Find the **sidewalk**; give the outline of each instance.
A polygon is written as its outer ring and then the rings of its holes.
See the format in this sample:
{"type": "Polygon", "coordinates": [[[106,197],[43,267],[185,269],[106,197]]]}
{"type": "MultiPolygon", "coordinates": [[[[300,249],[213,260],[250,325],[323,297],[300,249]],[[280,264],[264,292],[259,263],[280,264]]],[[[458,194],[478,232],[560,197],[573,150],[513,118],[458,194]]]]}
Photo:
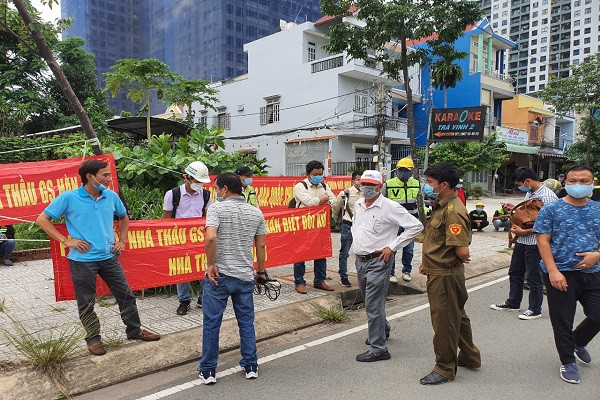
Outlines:
{"type": "MultiPolygon", "coordinates": [[[[54,284],[51,260],[42,260],[17,263],[12,267],[0,266],[0,304],[4,301],[5,313],[0,312],[0,326],[9,331],[14,331],[14,326],[7,316],[19,320],[28,332],[40,334],[46,337],[59,335],[75,327],[83,332],[78,316],[75,301],[54,302],[54,284]]],[[[177,295],[161,295],[146,296],[137,300],[142,322],[145,328],[164,335],[196,328],[202,325],[202,309],[194,307],[194,301],[188,315],[178,316],[175,312],[178,305],[177,295]]],[[[295,292],[293,282],[293,267],[289,265],[269,269],[270,277],[279,279],[282,283],[281,293],[277,301],[271,301],[261,295],[254,295],[255,307],[257,311],[267,310],[302,301],[320,297],[329,293],[319,290],[313,289],[311,284],[313,271],[312,262],[307,262],[306,280],[308,284],[308,295],[302,295],[295,292]]],[[[103,339],[116,345],[125,345],[132,342],[127,341],[117,305],[112,297],[97,300],[95,310],[100,319],[103,339]]],[[[507,238],[505,232],[495,232],[491,226],[483,232],[474,232],[471,248],[472,259],[471,266],[476,269],[486,267],[477,265],[477,261],[496,257],[506,248],[507,238]]],[[[349,290],[341,286],[337,272],[340,241],[339,233],[332,232],[332,257],[328,259],[328,284],[335,288],[336,292],[349,290]]],[[[413,281],[409,284],[402,281],[400,272],[401,268],[400,255],[397,256],[397,275],[401,285],[410,286],[421,291],[425,290],[425,278],[419,275],[417,269],[420,262],[422,245],[416,242],[413,261],[413,281]]],[[[10,345],[0,330],[0,362],[4,360],[17,361],[20,357],[18,351],[10,345]]],[[[352,251],[347,264],[353,286],[356,289],[354,258],[352,251]]],[[[499,203],[498,199],[484,199],[490,215],[499,203]]],[[[223,319],[230,319],[234,317],[233,310],[229,304],[223,319]]],[[[79,348],[82,355],[88,354],[83,339],[79,348]]],[[[468,210],[474,209],[475,200],[468,200],[468,210]]],[[[516,201],[517,199],[505,199],[501,201],[516,201]]]]}

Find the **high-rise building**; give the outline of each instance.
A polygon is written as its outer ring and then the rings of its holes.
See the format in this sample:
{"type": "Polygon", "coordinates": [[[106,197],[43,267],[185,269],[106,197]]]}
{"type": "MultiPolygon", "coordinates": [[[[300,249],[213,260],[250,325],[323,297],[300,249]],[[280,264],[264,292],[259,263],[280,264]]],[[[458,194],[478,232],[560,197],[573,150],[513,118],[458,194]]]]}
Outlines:
{"type": "Polygon", "coordinates": [[[480,4],[485,14],[495,30],[517,43],[517,47],[510,52],[507,65],[509,74],[515,78],[517,93],[535,93],[545,87],[551,79],[558,77],[568,77],[570,73],[569,65],[577,65],[600,50],[600,1],[594,0],[480,0],[480,4]]]}
{"type": "MultiPolygon", "coordinates": [[[[226,80],[247,72],[247,56],[243,49],[244,44],[269,35],[277,31],[280,25],[280,19],[291,22],[316,21],[320,16],[320,0],[61,0],[62,17],[74,17],[74,23],[64,32],[64,36],[80,36],[86,40],[86,49],[96,54],[97,73],[100,85],[104,86],[103,75],[116,60],[123,58],[155,58],[168,64],[171,70],[189,79],[205,79],[211,81],[226,80]]],[[[137,111],[140,105],[133,105],[123,94],[114,99],[109,99],[109,105],[118,112],[122,110],[137,111]]],[[[157,112],[163,111],[165,107],[157,105],[152,111],[157,112]]]]}

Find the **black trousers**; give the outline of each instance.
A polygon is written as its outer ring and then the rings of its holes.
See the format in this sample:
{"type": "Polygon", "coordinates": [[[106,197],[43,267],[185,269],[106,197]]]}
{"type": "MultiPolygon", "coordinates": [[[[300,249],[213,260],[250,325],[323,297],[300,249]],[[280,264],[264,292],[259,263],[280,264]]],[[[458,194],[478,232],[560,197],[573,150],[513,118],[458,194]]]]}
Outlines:
{"type": "Polygon", "coordinates": [[[574,351],[576,346],[586,346],[600,330],[600,272],[592,273],[587,273],[576,271],[562,272],[566,279],[568,287],[566,292],[557,290],[551,285],[548,274],[544,274],[544,279],[547,290],[547,298],[551,322],[553,329],[556,347],[562,364],[575,363],[574,351]],[[576,309],[577,301],[582,305],[586,317],[573,331],[573,326],[576,309]]]}
{"type": "Polygon", "coordinates": [[[122,320],[126,327],[127,338],[135,337],[142,329],[134,295],[131,290],[117,255],[109,259],[95,262],[81,262],[69,260],[69,265],[78,307],[80,319],[86,331],[85,339],[87,342],[100,337],[100,324],[94,309],[96,293],[96,284],[98,274],[108,286],[118,304],[122,320]]]}
{"type": "Polygon", "coordinates": [[[488,226],[489,225],[489,221],[485,220],[481,220],[481,224],[478,226],[472,219],[471,224],[471,229],[482,229],[488,226]]]}

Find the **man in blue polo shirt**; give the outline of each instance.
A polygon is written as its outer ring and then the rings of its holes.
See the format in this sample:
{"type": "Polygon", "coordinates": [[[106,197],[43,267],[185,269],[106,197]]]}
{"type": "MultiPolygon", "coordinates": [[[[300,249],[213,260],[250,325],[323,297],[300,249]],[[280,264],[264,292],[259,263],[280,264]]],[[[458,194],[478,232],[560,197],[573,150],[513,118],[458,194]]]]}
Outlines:
{"type": "Polygon", "coordinates": [[[548,308],[556,345],[561,363],[560,375],[563,380],[575,384],[580,382],[578,369],[575,363],[576,359],[585,364],[591,363],[591,356],[585,346],[600,332],[600,225],[597,220],[600,213],[600,203],[589,199],[594,187],[593,183],[594,171],[586,165],[570,168],[564,182],[567,196],[541,209],[533,229],[537,236],[537,243],[542,260],[540,264],[547,291],[548,308]],[[585,317],[573,331],[573,325],[578,301],[581,303],[585,317]]]}
{"type": "Polygon", "coordinates": [[[129,222],[124,205],[115,192],[107,188],[112,180],[111,171],[107,163],[99,160],[84,161],[78,171],[83,185],[78,189],[61,193],[39,216],[36,222],[49,236],[57,240],[69,249],[68,258],[80,318],[86,331],[85,339],[90,353],[94,355],[101,355],[105,353],[100,334],[100,324],[94,309],[96,293],[96,280],[98,275],[105,281],[119,305],[121,317],[126,327],[127,338],[148,341],[160,340],[160,335],[142,329],[135,298],[130,288],[119,260],[119,253],[125,249],[129,222]],[[65,216],[67,229],[70,237],[66,237],[59,232],[52,223],[52,219],[57,219],[65,216]],[[113,226],[113,219],[115,215],[119,218],[119,240],[115,241],[113,226]]]}

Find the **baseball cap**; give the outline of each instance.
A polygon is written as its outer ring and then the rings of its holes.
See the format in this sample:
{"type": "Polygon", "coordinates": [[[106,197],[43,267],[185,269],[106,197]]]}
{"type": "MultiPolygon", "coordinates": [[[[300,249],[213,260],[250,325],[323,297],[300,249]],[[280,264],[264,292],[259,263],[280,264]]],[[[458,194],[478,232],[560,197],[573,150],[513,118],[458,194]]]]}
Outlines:
{"type": "Polygon", "coordinates": [[[359,181],[361,183],[369,183],[377,185],[383,183],[383,179],[381,173],[375,170],[368,170],[364,171],[359,181]]]}

